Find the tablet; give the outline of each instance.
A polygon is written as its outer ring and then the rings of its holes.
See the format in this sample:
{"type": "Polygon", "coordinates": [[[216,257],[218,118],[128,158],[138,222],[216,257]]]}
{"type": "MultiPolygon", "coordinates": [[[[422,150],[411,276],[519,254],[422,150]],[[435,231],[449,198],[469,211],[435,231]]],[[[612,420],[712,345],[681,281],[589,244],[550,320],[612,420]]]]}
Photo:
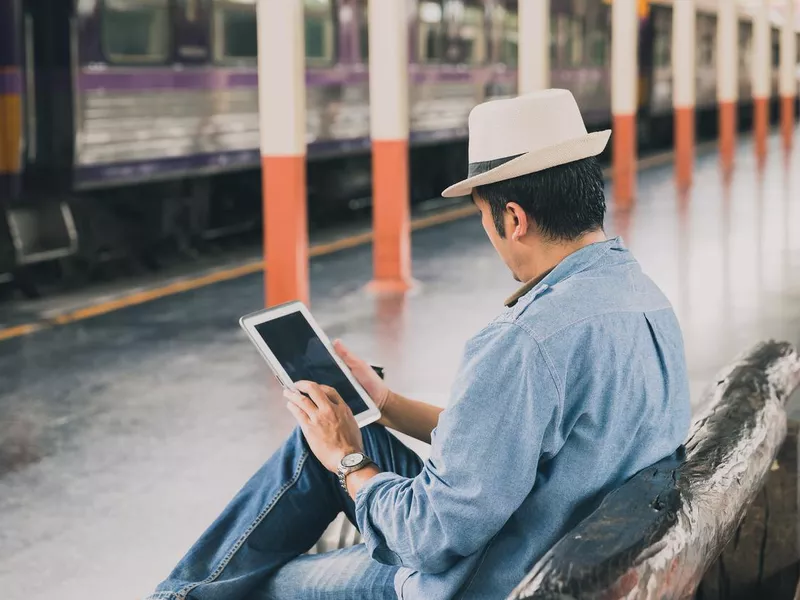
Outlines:
{"type": "Polygon", "coordinates": [[[305,305],[300,302],[292,302],[244,316],[240,320],[240,324],[267,362],[283,387],[293,389],[295,381],[306,380],[333,387],[351,409],[359,426],[362,427],[379,419],[380,411],[334,350],[330,341],[315,321],[305,305]]]}

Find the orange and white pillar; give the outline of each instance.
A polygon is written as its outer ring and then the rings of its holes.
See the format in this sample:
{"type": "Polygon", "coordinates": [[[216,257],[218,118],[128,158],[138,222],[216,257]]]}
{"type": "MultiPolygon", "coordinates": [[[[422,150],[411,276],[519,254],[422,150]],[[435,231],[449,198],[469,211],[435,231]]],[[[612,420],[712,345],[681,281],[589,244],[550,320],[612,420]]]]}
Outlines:
{"type": "Polygon", "coordinates": [[[796,64],[795,66],[796,54],[795,10],[795,0],[788,0],[785,6],[784,13],[785,18],[781,33],[780,56],[780,84],[781,110],[781,128],[784,147],[787,151],[791,149],[795,125],[795,104],[797,93],[796,64]]]}
{"type": "Polygon", "coordinates": [[[304,0],[257,0],[260,144],[262,164],[266,305],[271,306],[294,300],[309,303],[309,293],[306,168],[306,118],[304,0]]]}
{"type": "Polygon", "coordinates": [[[769,103],[771,92],[771,30],[769,16],[769,0],[761,0],[754,15],[753,28],[753,60],[752,64],[754,116],[753,121],[756,155],[761,162],[765,159],[767,152],[767,142],[769,126],[769,103]]]}
{"type": "Polygon", "coordinates": [[[719,111],[719,148],[721,164],[725,171],[730,171],[733,166],[736,147],[736,139],[738,124],[738,87],[739,83],[738,66],[739,55],[738,40],[738,34],[739,28],[737,3],[730,0],[719,0],[718,9],[717,62],[717,95],[719,111]]]}
{"type": "Polygon", "coordinates": [[[525,94],[547,89],[550,85],[550,0],[524,0],[518,4],[518,60],[519,94],[525,94]]]}
{"type": "Polygon", "coordinates": [[[638,0],[615,0],[612,4],[612,99],[613,127],[613,184],[616,205],[621,208],[629,208],[634,201],[636,190],[636,179],[637,141],[636,126],[638,75],[638,0]]]}
{"type": "Polygon", "coordinates": [[[676,182],[681,189],[691,185],[694,160],[695,129],[696,77],[695,42],[696,34],[696,13],[694,0],[681,0],[673,4],[672,55],[675,156],[675,168],[676,182]]]}
{"type": "Polygon", "coordinates": [[[371,289],[381,292],[403,292],[411,287],[410,211],[409,202],[409,95],[408,72],[407,4],[404,0],[380,0],[369,2],[368,8],[369,42],[369,67],[370,115],[372,147],[373,211],[374,240],[373,245],[374,279],[370,285],[371,289]]]}

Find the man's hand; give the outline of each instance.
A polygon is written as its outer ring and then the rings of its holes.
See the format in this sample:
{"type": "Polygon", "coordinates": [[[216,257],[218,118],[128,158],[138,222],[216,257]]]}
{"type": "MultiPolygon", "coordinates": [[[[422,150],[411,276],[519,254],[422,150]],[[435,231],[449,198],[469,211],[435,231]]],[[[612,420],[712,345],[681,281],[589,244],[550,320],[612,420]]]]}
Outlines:
{"type": "Polygon", "coordinates": [[[342,457],[354,452],[363,452],[363,444],[360,430],[351,410],[333,388],[306,381],[299,381],[294,384],[298,391],[284,390],[284,396],[288,399],[287,407],[300,425],[310,449],[326,469],[336,473],[342,457]]]}
{"type": "Polygon", "coordinates": [[[379,376],[371,366],[351,352],[340,340],[335,340],[333,344],[335,350],[339,357],[343,360],[358,382],[364,389],[376,405],[381,412],[385,409],[390,397],[390,391],[383,379],[379,376]]]}

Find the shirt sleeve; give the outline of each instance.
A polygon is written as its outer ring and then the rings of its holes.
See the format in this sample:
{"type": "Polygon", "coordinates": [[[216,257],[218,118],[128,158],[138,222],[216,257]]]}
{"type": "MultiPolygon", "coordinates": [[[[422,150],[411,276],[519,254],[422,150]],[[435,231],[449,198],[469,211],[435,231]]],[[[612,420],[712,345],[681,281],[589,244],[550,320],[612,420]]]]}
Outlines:
{"type": "Polygon", "coordinates": [[[456,561],[479,550],[497,533],[533,489],[544,438],[552,433],[560,414],[558,386],[546,358],[534,337],[515,323],[494,323],[468,342],[453,390],[450,405],[441,415],[432,440],[431,455],[419,476],[411,479],[390,473],[381,473],[362,487],[356,496],[356,518],[365,543],[372,557],[382,563],[407,567],[423,572],[438,573],[450,568],[456,561]]]}

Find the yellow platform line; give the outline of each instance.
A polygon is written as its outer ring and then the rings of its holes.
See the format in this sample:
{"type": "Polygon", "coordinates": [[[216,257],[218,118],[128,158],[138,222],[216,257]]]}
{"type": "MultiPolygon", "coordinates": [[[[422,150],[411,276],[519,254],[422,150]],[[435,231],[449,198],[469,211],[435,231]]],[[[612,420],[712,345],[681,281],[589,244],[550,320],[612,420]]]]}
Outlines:
{"type": "MultiPolygon", "coordinates": [[[[110,300],[101,302],[29,323],[0,329],[0,341],[21,337],[52,327],[76,322],[184,292],[189,291],[263,271],[264,265],[262,259],[238,266],[219,270],[202,276],[179,280],[160,287],[135,292],[110,300]]],[[[335,241],[313,245],[309,250],[309,258],[319,257],[371,243],[373,239],[372,231],[349,236],[335,241]]],[[[471,204],[425,217],[413,219],[411,223],[412,232],[455,221],[476,214],[477,208],[471,204]]],[[[666,152],[656,156],[655,160],[641,159],[636,167],[641,169],[668,161],[673,152],[666,152]]],[[[607,178],[610,174],[610,169],[603,171],[607,178]]]]}
{"type": "MultiPolygon", "coordinates": [[[[101,302],[29,323],[0,329],[0,341],[16,338],[56,326],[72,323],[170,296],[263,271],[264,266],[263,261],[257,260],[238,266],[217,271],[198,277],[179,280],[160,287],[135,292],[110,300],[101,302]]],[[[328,255],[339,251],[364,245],[373,242],[373,232],[365,232],[330,242],[313,245],[309,250],[309,257],[318,257],[328,255]]],[[[411,226],[412,230],[418,230],[457,220],[475,213],[477,209],[470,205],[434,215],[413,220],[411,226]]]]}

